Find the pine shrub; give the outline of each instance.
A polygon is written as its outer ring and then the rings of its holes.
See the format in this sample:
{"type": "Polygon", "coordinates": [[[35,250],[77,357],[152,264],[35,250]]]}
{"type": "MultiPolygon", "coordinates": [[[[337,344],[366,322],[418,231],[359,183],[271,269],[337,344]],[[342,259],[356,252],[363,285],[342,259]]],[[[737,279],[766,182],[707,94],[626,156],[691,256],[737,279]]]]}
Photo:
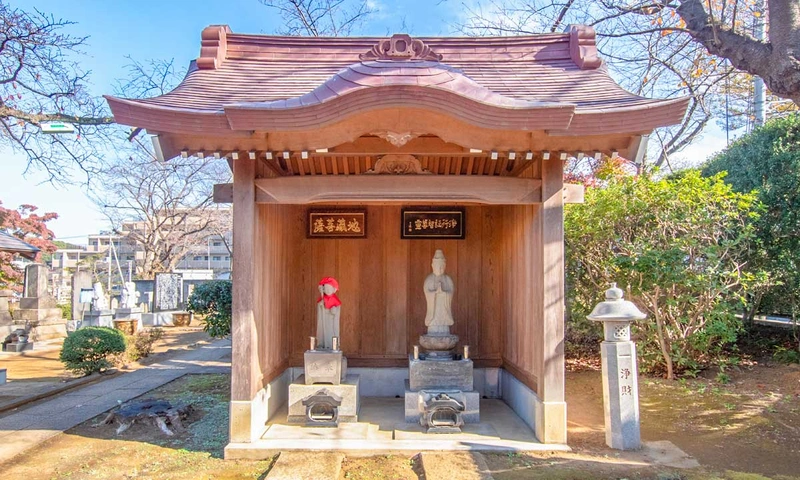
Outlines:
{"type": "Polygon", "coordinates": [[[113,366],[110,356],[126,352],[126,344],[124,335],[120,330],[104,327],[85,327],[72,333],[65,339],[60,356],[60,360],[68,370],[86,375],[96,372],[101,372],[113,366]]]}

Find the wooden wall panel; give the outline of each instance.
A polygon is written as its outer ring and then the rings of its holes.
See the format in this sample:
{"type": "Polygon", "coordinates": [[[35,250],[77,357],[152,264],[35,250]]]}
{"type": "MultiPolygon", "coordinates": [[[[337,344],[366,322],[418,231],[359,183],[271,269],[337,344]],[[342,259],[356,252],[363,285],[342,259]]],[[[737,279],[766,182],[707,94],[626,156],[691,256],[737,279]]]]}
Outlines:
{"type": "MultiPolygon", "coordinates": [[[[315,335],[316,325],[315,301],[318,296],[317,283],[325,276],[334,276],[339,282],[343,306],[340,327],[342,346],[352,366],[404,366],[409,352],[425,331],[424,320],[426,309],[422,285],[425,278],[431,271],[431,261],[436,249],[442,249],[447,257],[447,272],[455,281],[454,311],[455,325],[453,331],[461,337],[461,344],[469,344],[478,365],[500,366],[504,310],[501,304],[504,297],[500,248],[503,240],[503,207],[466,206],[467,235],[465,240],[401,240],[400,235],[400,206],[367,206],[367,239],[308,239],[305,233],[307,208],[302,206],[260,205],[264,233],[259,239],[259,275],[271,280],[257,287],[284,300],[285,308],[276,311],[267,309],[267,303],[263,303],[264,313],[258,316],[282,319],[281,326],[263,320],[277,330],[265,330],[289,339],[285,342],[291,365],[301,366],[309,335],[315,335]],[[283,248],[274,248],[267,238],[284,237],[283,248]],[[282,225],[271,222],[281,217],[282,225]],[[268,214],[273,210],[280,213],[272,217],[268,214]]],[[[277,356],[266,346],[260,353],[269,366],[286,358],[285,353],[277,356]]]]}
{"type": "Polygon", "coordinates": [[[276,370],[288,365],[301,366],[309,337],[316,332],[316,299],[319,295],[317,285],[323,276],[335,276],[341,285],[339,295],[343,303],[341,326],[342,346],[352,366],[404,366],[409,352],[425,331],[424,318],[426,311],[422,283],[431,270],[431,259],[436,249],[442,249],[447,257],[447,273],[454,279],[456,290],[454,301],[455,333],[461,337],[461,344],[469,344],[477,366],[503,366],[536,391],[544,367],[541,337],[544,307],[541,303],[542,279],[541,206],[466,206],[467,234],[464,240],[400,240],[400,206],[367,206],[368,237],[364,239],[306,239],[307,207],[263,204],[258,206],[258,232],[255,236],[254,269],[254,289],[265,294],[257,296],[254,308],[258,333],[258,352],[265,383],[276,370]]]}
{"type": "Polygon", "coordinates": [[[287,330],[287,317],[290,310],[291,295],[288,287],[291,279],[287,273],[293,271],[289,266],[293,257],[289,251],[288,234],[292,227],[289,208],[278,205],[257,205],[257,219],[253,239],[253,270],[252,289],[256,292],[253,309],[256,328],[257,349],[260,374],[260,388],[284,371],[288,363],[288,359],[290,343],[287,330]]]}
{"type": "Polygon", "coordinates": [[[503,365],[534,391],[538,391],[538,383],[542,370],[542,359],[539,339],[544,308],[541,302],[541,260],[542,256],[541,233],[538,213],[540,205],[504,206],[503,216],[504,222],[503,248],[505,269],[504,279],[506,294],[503,303],[504,332],[503,365]]]}
{"type": "Polygon", "coordinates": [[[403,356],[410,350],[409,344],[407,306],[410,292],[408,286],[409,242],[400,238],[399,229],[400,207],[396,206],[382,207],[383,215],[384,260],[385,264],[384,275],[384,285],[387,292],[385,304],[385,354],[393,356],[403,356]]]}

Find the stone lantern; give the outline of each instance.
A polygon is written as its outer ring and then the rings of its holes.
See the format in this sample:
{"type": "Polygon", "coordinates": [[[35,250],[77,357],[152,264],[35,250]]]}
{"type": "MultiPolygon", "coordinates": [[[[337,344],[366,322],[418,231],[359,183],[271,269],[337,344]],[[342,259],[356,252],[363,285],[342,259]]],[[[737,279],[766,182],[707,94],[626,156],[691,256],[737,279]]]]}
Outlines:
{"type": "Polygon", "coordinates": [[[635,343],[630,340],[630,326],[632,322],[647,317],[632,302],[623,300],[623,291],[612,282],[611,288],[606,291],[606,300],[598,304],[587,318],[590,320],[604,322],[604,340],[601,344],[601,348],[606,442],[609,447],[622,450],[633,450],[641,447],[638,395],[638,373],[635,343]]]}

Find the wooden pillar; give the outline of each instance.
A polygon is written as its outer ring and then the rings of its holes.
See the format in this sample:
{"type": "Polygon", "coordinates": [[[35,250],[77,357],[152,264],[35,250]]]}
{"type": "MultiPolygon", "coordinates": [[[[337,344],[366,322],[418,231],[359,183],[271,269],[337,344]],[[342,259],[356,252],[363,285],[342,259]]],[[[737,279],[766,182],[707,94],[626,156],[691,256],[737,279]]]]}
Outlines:
{"type": "Polygon", "coordinates": [[[258,382],[260,377],[258,356],[256,320],[254,312],[256,291],[254,291],[255,275],[254,261],[255,255],[255,231],[258,219],[255,201],[255,174],[256,160],[244,156],[233,159],[233,264],[232,279],[233,283],[232,310],[232,355],[230,436],[231,442],[250,442],[253,436],[252,427],[252,402],[259,388],[258,382]]]}
{"type": "Polygon", "coordinates": [[[536,323],[540,330],[534,336],[540,344],[536,350],[541,354],[541,370],[537,372],[538,384],[537,393],[542,405],[537,408],[536,432],[539,440],[545,443],[566,443],[566,409],[564,387],[565,368],[564,361],[564,317],[565,313],[564,260],[563,186],[563,162],[556,159],[542,161],[542,203],[534,220],[538,223],[536,227],[541,233],[541,242],[535,242],[536,247],[542,250],[533,255],[541,260],[534,267],[535,274],[541,279],[537,289],[535,300],[541,302],[542,321],[536,323]]]}

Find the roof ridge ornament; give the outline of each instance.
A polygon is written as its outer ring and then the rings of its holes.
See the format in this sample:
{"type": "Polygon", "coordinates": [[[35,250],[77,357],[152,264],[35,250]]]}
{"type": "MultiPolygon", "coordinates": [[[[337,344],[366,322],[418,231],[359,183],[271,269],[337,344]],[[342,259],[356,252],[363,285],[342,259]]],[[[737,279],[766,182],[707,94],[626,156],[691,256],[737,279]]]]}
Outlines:
{"type": "Polygon", "coordinates": [[[419,39],[413,39],[409,34],[395,34],[390,38],[381,40],[369,51],[359,56],[360,60],[365,61],[381,60],[400,61],[441,61],[442,55],[435,53],[429,46],[419,39]]]}
{"type": "Polygon", "coordinates": [[[205,28],[201,34],[201,49],[200,56],[196,59],[196,64],[199,69],[215,69],[221,66],[226,57],[227,49],[227,35],[233,32],[228,25],[212,25],[205,28]]]}
{"type": "Polygon", "coordinates": [[[602,65],[602,61],[598,54],[596,43],[596,32],[592,26],[580,25],[570,25],[568,28],[570,54],[571,58],[580,69],[596,69],[602,65]]]}

